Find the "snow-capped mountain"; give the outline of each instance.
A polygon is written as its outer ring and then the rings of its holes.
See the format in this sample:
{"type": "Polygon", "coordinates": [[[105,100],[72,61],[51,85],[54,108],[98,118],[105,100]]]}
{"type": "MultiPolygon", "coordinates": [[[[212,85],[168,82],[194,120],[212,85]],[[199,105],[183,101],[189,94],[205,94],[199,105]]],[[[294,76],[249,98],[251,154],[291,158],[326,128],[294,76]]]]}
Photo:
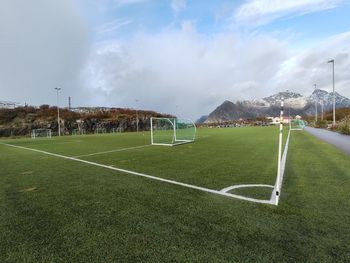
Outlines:
{"type": "MultiPolygon", "coordinates": [[[[328,92],[317,88],[310,96],[304,96],[298,93],[287,91],[280,92],[271,96],[256,100],[246,101],[239,101],[235,103],[228,101],[226,101],[219,106],[206,118],[205,123],[218,122],[234,120],[241,118],[251,118],[271,116],[277,116],[279,115],[281,99],[283,98],[286,111],[291,115],[309,115],[314,114],[315,110],[316,100],[320,109],[322,104],[325,111],[332,109],[333,101],[333,92],[328,92]]],[[[335,93],[336,108],[350,107],[350,100],[336,92],[335,93]]]]}
{"type": "MultiPolygon", "coordinates": [[[[323,103],[324,107],[328,108],[332,108],[333,102],[333,92],[328,93],[327,91],[316,89],[308,98],[309,103],[310,102],[315,103],[317,99],[319,105],[323,103]]],[[[350,107],[350,100],[336,92],[335,93],[335,102],[336,106],[343,107],[350,107]]]]}
{"type": "Polygon", "coordinates": [[[296,93],[288,91],[283,91],[285,92],[280,92],[271,96],[261,99],[267,103],[267,106],[275,106],[280,105],[281,100],[283,97],[285,104],[285,105],[289,105],[289,107],[298,108],[304,108],[308,101],[308,98],[305,97],[298,93],[296,93]]]}

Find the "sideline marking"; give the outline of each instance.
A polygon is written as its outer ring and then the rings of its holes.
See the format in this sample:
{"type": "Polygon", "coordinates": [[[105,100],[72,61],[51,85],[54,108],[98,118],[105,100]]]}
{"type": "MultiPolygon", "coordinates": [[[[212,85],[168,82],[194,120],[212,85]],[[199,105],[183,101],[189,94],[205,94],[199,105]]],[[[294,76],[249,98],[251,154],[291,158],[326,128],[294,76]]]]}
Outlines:
{"type": "Polygon", "coordinates": [[[69,160],[80,162],[87,164],[104,168],[117,171],[123,173],[134,175],[142,177],[167,183],[197,190],[214,194],[229,197],[252,202],[266,204],[270,204],[272,205],[275,204],[270,201],[272,200],[260,200],[233,194],[227,193],[212,189],[202,187],[176,181],[162,178],[149,175],[120,168],[114,167],[93,162],[57,154],[31,148],[16,145],[1,143],[0,144],[16,148],[23,149],[40,153],[69,160]]]}
{"type": "MultiPolygon", "coordinates": [[[[58,142],[54,142],[50,144],[64,144],[75,143],[79,143],[83,141],[81,140],[71,140],[73,141],[58,142]]],[[[46,145],[51,145],[48,143],[44,144],[46,145]]],[[[42,145],[43,145],[43,144],[39,144],[42,145]]]]}
{"type": "Polygon", "coordinates": [[[219,191],[222,192],[228,192],[234,189],[241,188],[259,187],[261,187],[273,188],[275,187],[271,185],[261,184],[242,184],[240,185],[236,185],[230,186],[219,191]]]}
{"type": "Polygon", "coordinates": [[[147,147],[152,145],[150,144],[146,144],[148,145],[144,145],[132,147],[123,148],[112,150],[99,152],[88,154],[81,155],[75,156],[72,157],[75,158],[91,156],[103,154],[115,152],[117,152],[133,149],[137,149],[147,147]]]}
{"type": "MultiPolygon", "coordinates": [[[[282,190],[282,186],[284,175],[286,162],[288,150],[290,138],[291,130],[289,130],[285,146],[281,160],[281,165],[280,169],[281,169],[279,184],[279,189],[280,189],[278,197],[276,196],[276,192],[275,190],[277,186],[275,184],[275,188],[273,192],[272,193],[271,198],[270,200],[275,203],[276,207],[278,205],[282,190]]],[[[277,183],[277,179],[276,177],[276,181],[277,183]]]]}
{"type": "MultiPolygon", "coordinates": [[[[227,193],[231,191],[232,190],[240,188],[247,188],[260,187],[273,188],[275,187],[271,185],[261,184],[241,184],[239,185],[235,185],[227,187],[221,190],[220,191],[220,192],[225,193],[227,193]]],[[[274,204],[273,199],[270,198],[269,200],[263,200],[269,203],[274,204]]],[[[251,198],[254,199],[254,202],[263,201],[262,199],[259,199],[251,198]]],[[[244,197],[243,195],[242,197],[244,197]]]]}

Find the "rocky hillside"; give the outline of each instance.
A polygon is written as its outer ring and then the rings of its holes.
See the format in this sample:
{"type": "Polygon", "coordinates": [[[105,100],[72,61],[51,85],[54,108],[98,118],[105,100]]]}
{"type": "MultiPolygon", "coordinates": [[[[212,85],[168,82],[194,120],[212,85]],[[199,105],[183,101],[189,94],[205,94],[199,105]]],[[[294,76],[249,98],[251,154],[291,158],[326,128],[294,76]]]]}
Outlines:
{"type": "MultiPolygon", "coordinates": [[[[235,103],[230,101],[225,101],[219,106],[206,118],[205,123],[222,122],[236,120],[241,118],[246,119],[254,119],[259,117],[274,116],[279,116],[281,98],[284,98],[285,104],[285,112],[289,115],[311,115],[315,113],[315,108],[316,100],[318,103],[318,111],[321,112],[321,107],[322,103],[325,111],[332,109],[333,101],[333,93],[325,91],[317,88],[310,96],[303,96],[300,94],[288,91],[280,92],[271,96],[257,100],[245,101],[239,101],[235,103]]],[[[335,92],[336,102],[336,108],[345,108],[350,107],[350,99],[347,98],[335,92]]]]}
{"type": "MultiPolygon", "coordinates": [[[[137,126],[136,123],[136,112],[134,109],[112,108],[81,108],[73,110],[60,109],[61,131],[64,134],[72,134],[73,130],[83,130],[87,133],[93,133],[97,129],[105,129],[107,133],[117,129],[121,131],[135,131],[137,126]]],[[[57,108],[47,105],[43,105],[39,107],[24,106],[26,107],[18,107],[11,109],[0,109],[0,137],[17,136],[25,136],[29,135],[32,129],[39,129],[43,128],[52,130],[53,134],[56,134],[58,130],[57,119],[57,108]]],[[[138,110],[138,124],[139,130],[149,130],[150,125],[149,118],[154,117],[171,116],[151,111],[138,110]]]]}

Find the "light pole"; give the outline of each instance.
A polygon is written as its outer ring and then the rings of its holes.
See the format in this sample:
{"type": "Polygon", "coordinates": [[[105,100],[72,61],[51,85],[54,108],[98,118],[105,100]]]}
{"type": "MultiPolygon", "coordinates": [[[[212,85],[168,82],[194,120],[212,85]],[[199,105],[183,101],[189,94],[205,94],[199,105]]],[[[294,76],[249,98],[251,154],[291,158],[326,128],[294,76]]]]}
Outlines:
{"type": "Polygon", "coordinates": [[[324,116],[324,101],[322,98],[321,105],[321,119],[323,122],[324,116]]]}
{"type": "Polygon", "coordinates": [[[315,120],[317,123],[318,117],[318,111],[317,107],[318,101],[317,88],[316,84],[314,84],[315,90],[315,94],[316,98],[315,103],[315,120]]]}
{"type": "Polygon", "coordinates": [[[55,87],[57,88],[53,88],[57,91],[57,115],[58,131],[58,136],[60,136],[60,123],[59,108],[59,91],[62,89],[58,87],[55,87]]]}
{"type": "MultiPolygon", "coordinates": [[[[137,106],[136,104],[136,106],[136,124],[137,128],[136,126],[137,130],[137,134],[139,130],[138,113],[137,106]]],[[[135,100],[137,104],[138,101],[138,99],[135,100]]]]}
{"type": "Polygon", "coordinates": [[[332,60],[329,60],[328,63],[332,63],[333,79],[333,126],[335,126],[335,83],[334,70],[334,66],[335,62],[333,58],[332,60]]]}

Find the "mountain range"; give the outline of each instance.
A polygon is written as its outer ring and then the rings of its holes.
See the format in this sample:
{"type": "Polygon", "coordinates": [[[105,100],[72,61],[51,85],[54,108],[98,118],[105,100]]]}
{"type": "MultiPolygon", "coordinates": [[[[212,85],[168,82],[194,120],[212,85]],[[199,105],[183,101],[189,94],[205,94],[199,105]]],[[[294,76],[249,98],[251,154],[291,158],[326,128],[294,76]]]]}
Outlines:
{"type": "MultiPolygon", "coordinates": [[[[315,114],[316,100],[317,102],[319,115],[320,114],[323,106],[323,110],[327,111],[333,108],[333,92],[329,92],[319,89],[315,89],[311,95],[305,96],[287,90],[261,99],[253,100],[249,100],[233,102],[226,100],[212,112],[207,116],[202,116],[198,121],[198,123],[209,123],[230,121],[237,120],[241,118],[246,119],[254,119],[258,117],[279,116],[281,100],[283,97],[285,108],[285,114],[294,116],[297,115],[310,115],[315,114]]],[[[335,93],[336,108],[343,108],[350,107],[350,99],[343,96],[336,92],[335,93]]]]}

